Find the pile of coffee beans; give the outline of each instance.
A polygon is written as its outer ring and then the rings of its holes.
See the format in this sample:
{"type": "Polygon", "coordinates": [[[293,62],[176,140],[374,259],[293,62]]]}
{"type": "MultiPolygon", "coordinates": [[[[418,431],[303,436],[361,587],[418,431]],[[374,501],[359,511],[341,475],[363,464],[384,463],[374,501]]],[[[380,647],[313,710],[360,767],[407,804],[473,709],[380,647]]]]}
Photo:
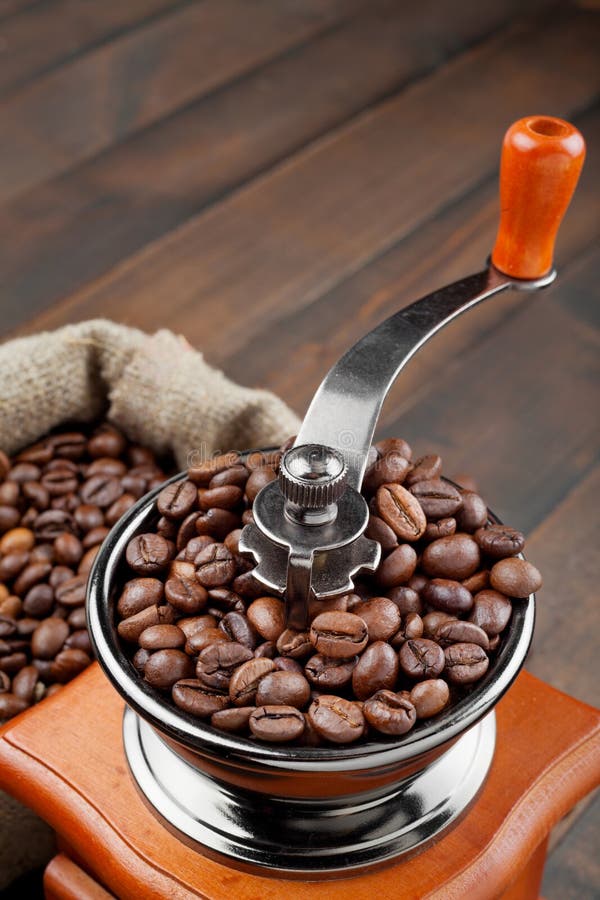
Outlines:
{"type": "Polygon", "coordinates": [[[112,526],[128,508],[153,487],[164,482],[165,475],[148,449],[129,443],[120,431],[106,422],[94,428],[61,429],[22,451],[12,460],[0,450],[0,721],[11,718],[42,698],[53,694],[92,662],[92,650],[86,626],[85,597],[87,577],[98,548],[112,526]]]}
{"type": "Polygon", "coordinates": [[[382,546],[382,560],[375,574],[357,581],[354,594],[310,604],[310,627],[303,633],[285,627],[284,601],[268,594],[252,575],[252,564],[238,553],[241,527],[252,520],[252,503],[262,487],[276,478],[280,456],[225,454],[189,470],[187,478],[165,487],[158,497],[158,519],[154,531],[132,538],[125,555],[131,573],[117,601],[118,633],[138,675],[187,714],[209,721],[214,728],[268,742],[294,742],[298,745],[343,744],[374,736],[406,734],[419,719],[430,719],[467,692],[487,671],[511,617],[513,601],[541,587],[540,573],[529,563],[516,557],[524,548],[524,535],[512,528],[488,523],[487,506],[476,491],[462,489],[441,478],[442,460],[435,454],[413,461],[410,446],[402,439],[389,439],[372,447],[363,488],[371,513],[366,534],[382,546]]]}

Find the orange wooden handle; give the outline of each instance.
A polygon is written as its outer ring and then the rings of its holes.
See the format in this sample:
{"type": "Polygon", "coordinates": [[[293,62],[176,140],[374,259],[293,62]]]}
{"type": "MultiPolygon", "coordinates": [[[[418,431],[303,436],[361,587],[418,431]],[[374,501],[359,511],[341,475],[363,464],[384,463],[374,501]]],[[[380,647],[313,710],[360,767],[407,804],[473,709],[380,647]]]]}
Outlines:
{"type": "Polygon", "coordinates": [[[514,123],[505,134],[502,151],[500,178],[501,217],[492,259],[495,267],[512,278],[523,279],[537,279],[548,273],[552,269],[554,246],[559,226],[574,192],[585,157],[585,143],[581,134],[573,125],[559,118],[543,116],[529,116],[514,123]]]}

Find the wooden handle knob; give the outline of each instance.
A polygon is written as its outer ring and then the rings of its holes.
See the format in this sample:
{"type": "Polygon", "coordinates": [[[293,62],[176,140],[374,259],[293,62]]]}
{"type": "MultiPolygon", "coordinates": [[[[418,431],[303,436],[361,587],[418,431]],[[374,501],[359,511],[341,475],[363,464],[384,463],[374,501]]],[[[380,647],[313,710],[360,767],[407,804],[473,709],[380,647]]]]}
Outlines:
{"type": "Polygon", "coordinates": [[[512,278],[523,279],[536,279],[545,275],[552,269],[554,246],[558,229],[575,189],[585,156],[585,142],[580,132],[571,124],[561,119],[543,116],[530,116],[517,121],[506,132],[503,143],[500,176],[501,215],[498,233],[491,259],[495,267],[512,278]]]}

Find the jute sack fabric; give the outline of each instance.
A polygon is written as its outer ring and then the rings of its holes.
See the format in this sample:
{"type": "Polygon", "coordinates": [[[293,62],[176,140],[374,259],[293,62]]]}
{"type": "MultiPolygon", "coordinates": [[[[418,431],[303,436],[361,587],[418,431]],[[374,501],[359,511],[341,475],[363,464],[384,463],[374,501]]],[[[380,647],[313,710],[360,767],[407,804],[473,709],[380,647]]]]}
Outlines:
{"type": "MultiPolygon", "coordinates": [[[[0,447],[9,455],[65,422],[88,422],[105,415],[129,437],[161,454],[171,451],[181,469],[221,451],[246,449],[278,444],[298,430],[298,419],[281,400],[268,391],[243,388],[212,367],[181,337],[164,329],[152,335],[105,320],[94,320],[11,341],[0,346],[0,447]]],[[[53,852],[53,836],[49,828],[29,810],[0,791],[0,890],[26,870],[45,864],[53,852]]]]}

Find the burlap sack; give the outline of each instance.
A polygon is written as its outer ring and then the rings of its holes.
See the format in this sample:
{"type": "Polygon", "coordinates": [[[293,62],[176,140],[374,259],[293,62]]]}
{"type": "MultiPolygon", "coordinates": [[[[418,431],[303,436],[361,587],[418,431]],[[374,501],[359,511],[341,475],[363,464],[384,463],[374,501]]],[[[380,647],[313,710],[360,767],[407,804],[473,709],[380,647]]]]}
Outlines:
{"type": "MultiPolygon", "coordinates": [[[[183,338],[163,329],[151,337],[138,330],[103,320],[94,320],[4,343],[0,348],[0,448],[10,454],[64,422],[89,421],[106,414],[130,438],[160,453],[172,452],[181,468],[221,450],[244,449],[277,444],[298,430],[298,419],[273,393],[238,386],[208,364],[183,338]]],[[[53,838],[50,830],[30,811],[0,792],[0,890],[24,871],[44,864],[52,854],[53,838]]]]}

